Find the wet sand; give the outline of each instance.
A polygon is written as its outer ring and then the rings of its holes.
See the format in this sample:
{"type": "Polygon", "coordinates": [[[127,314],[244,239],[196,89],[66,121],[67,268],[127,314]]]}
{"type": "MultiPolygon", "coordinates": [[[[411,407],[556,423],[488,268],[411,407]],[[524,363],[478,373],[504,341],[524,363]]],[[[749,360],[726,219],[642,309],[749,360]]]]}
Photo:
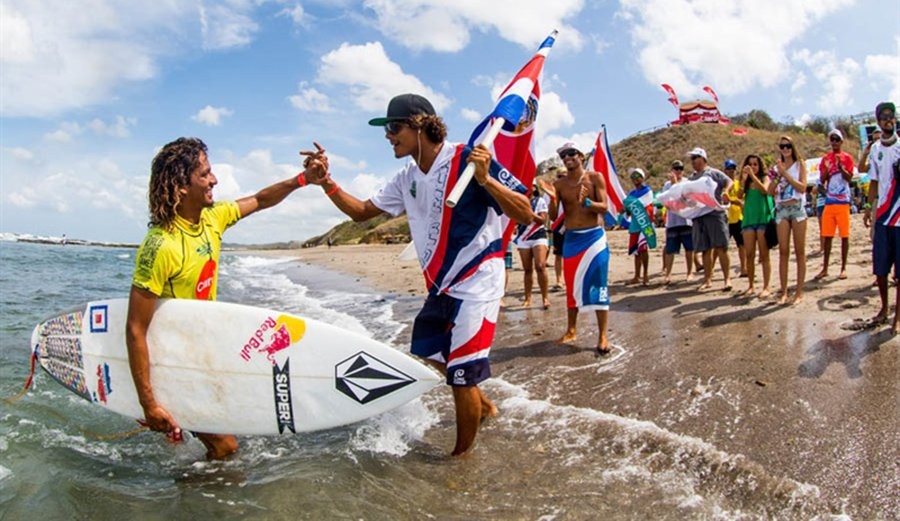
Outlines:
{"type": "MultiPolygon", "coordinates": [[[[565,325],[565,300],[563,291],[550,291],[551,309],[542,311],[536,286],[532,309],[521,309],[522,272],[517,258],[492,351],[493,372],[508,382],[526,386],[535,398],[651,422],[673,433],[699,438],[730,454],[739,454],[770,474],[816,486],[831,513],[848,513],[853,519],[900,519],[900,443],[900,337],[891,336],[888,325],[859,330],[855,324],[876,314],[879,302],[871,271],[871,245],[859,215],[853,216],[847,280],[838,280],[840,240],[834,241],[829,278],[812,280],[822,267],[816,220],[810,220],[807,241],[808,263],[805,299],[795,306],[779,306],[773,296],[766,300],[737,296],[747,287],[746,278],[732,277],[733,291],[722,291],[722,276],[717,266],[711,290],[697,291],[698,281],[684,283],[684,257],[676,258],[672,286],[661,284],[661,244],[651,252],[649,286],[624,285],[633,275],[633,259],[627,256],[627,233],[610,231],[611,355],[599,360],[592,349],[597,340],[593,313],[579,315],[578,340],[570,346],[557,343],[565,325]],[[566,380],[544,375],[543,366],[567,367],[566,380]]],[[[396,259],[406,245],[363,245],[275,252],[358,277],[372,287],[406,296],[403,313],[414,313],[425,288],[417,264],[396,259]]],[[[773,295],[778,293],[778,251],[771,253],[773,295]]],[[[792,292],[797,268],[792,262],[788,281],[792,292]]],[[[732,271],[736,271],[737,253],[731,248],[732,271]]]]}

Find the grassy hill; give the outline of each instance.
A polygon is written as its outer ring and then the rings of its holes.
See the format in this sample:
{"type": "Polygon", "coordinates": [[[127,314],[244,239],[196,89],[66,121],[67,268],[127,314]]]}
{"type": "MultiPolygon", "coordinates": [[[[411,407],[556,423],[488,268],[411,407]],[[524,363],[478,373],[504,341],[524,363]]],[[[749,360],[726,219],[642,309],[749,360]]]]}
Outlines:
{"type": "MultiPolygon", "coordinates": [[[[687,151],[698,146],[706,149],[711,167],[722,169],[725,159],[732,158],[740,165],[747,154],[755,153],[763,157],[767,167],[772,165],[777,152],[777,143],[781,135],[789,135],[804,158],[819,157],[831,149],[821,124],[822,133],[794,127],[779,128],[777,124],[764,125],[769,129],[755,128],[751,118],[749,126],[702,123],[683,126],[672,126],[628,137],[610,147],[622,186],[627,191],[632,185],[627,176],[628,168],[640,166],[648,175],[648,184],[657,192],[666,181],[665,176],[675,158],[683,160],[689,171],[691,163],[683,157],[687,151]],[[732,132],[738,128],[747,130],[746,134],[737,135],[732,132]]],[[[409,229],[405,216],[394,218],[382,216],[365,223],[344,222],[320,236],[307,240],[303,246],[323,245],[330,236],[334,244],[409,241],[409,229]]],[[[858,158],[860,150],[854,126],[849,124],[838,124],[846,137],[843,150],[858,158]]],[[[542,160],[538,168],[539,175],[553,176],[552,167],[561,164],[556,157],[542,160]]],[[[737,117],[738,122],[748,121],[737,117]]]]}

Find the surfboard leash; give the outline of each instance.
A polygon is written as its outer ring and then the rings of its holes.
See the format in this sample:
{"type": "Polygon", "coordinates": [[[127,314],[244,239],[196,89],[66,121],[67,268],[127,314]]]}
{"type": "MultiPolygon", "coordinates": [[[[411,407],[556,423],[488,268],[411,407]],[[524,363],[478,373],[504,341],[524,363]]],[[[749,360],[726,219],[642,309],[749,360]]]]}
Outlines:
{"type": "Polygon", "coordinates": [[[30,370],[29,375],[25,383],[23,388],[16,396],[9,398],[3,399],[8,403],[13,404],[23,397],[30,387],[32,383],[34,375],[37,356],[36,352],[33,351],[30,358],[30,370]]]}

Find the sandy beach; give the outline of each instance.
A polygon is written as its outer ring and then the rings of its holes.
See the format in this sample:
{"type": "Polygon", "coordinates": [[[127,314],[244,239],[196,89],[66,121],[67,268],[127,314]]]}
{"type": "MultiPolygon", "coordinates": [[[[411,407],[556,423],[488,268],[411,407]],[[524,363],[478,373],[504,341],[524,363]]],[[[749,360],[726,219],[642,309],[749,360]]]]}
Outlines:
{"type": "MultiPolygon", "coordinates": [[[[859,215],[854,214],[847,280],[839,280],[839,241],[835,241],[829,277],[817,282],[811,279],[822,267],[816,220],[809,220],[806,296],[800,304],[780,307],[775,300],[739,297],[748,279],[733,277],[733,291],[722,291],[722,276],[717,267],[711,290],[697,291],[698,282],[684,283],[684,260],[677,257],[671,286],[662,285],[661,264],[662,244],[651,252],[649,286],[624,285],[633,275],[633,259],[627,256],[627,233],[610,231],[612,308],[610,318],[611,357],[595,357],[596,329],[592,313],[579,316],[578,341],[572,346],[557,343],[565,324],[564,292],[551,290],[551,309],[521,309],[522,272],[517,258],[492,351],[493,372],[507,381],[526,386],[533,395],[560,405],[588,407],[631,419],[649,421],[666,430],[697,438],[729,453],[742,455],[749,465],[761,465],[768,473],[816,486],[828,510],[858,519],[900,519],[900,443],[900,339],[891,336],[887,325],[860,330],[857,325],[877,312],[878,297],[871,273],[871,246],[859,215]],[[568,380],[544,378],[542,368],[547,364],[567,368],[568,380]]],[[[417,263],[396,260],[405,245],[363,245],[276,252],[354,276],[367,285],[410,298],[405,300],[412,315],[425,291],[417,263]]],[[[772,252],[772,291],[778,291],[777,252],[772,252]]],[[[485,428],[475,453],[490,445],[491,428],[485,428]]],[[[788,281],[792,291],[797,267],[792,264],[788,281]]],[[[730,249],[732,265],[736,271],[736,250],[730,249]]]]}

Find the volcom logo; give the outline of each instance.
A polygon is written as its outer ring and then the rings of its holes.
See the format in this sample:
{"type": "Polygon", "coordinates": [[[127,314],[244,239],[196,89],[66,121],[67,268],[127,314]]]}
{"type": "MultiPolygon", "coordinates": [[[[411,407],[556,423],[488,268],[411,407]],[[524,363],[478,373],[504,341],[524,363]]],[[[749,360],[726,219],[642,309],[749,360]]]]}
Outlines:
{"type": "Polygon", "coordinates": [[[335,365],[335,385],[337,390],[362,404],[366,404],[388,394],[414,383],[415,379],[364,352],[360,352],[335,365]]]}

